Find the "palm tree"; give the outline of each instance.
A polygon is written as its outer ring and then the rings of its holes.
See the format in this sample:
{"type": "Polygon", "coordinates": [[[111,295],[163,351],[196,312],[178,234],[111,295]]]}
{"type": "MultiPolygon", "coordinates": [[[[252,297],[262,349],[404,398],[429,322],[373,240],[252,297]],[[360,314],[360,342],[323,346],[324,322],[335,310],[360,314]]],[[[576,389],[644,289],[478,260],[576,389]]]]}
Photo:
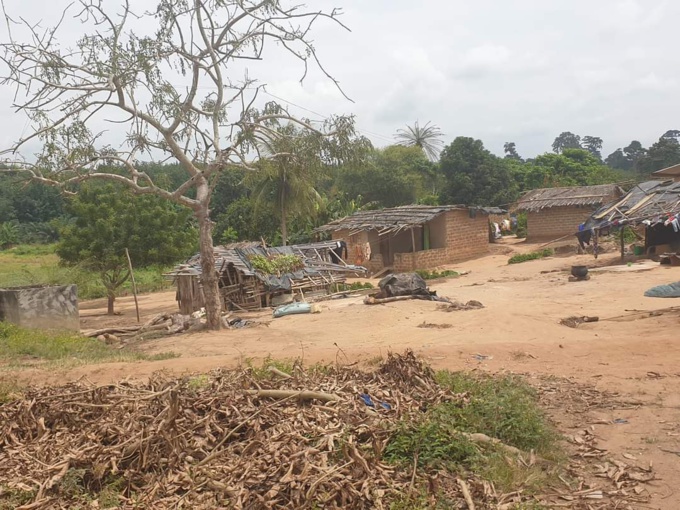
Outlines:
{"type": "Polygon", "coordinates": [[[312,216],[316,213],[320,196],[314,186],[323,167],[319,154],[317,134],[304,134],[292,124],[278,127],[276,131],[271,131],[266,138],[259,138],[257,143],[259,151],[272,159],[262,162],[259,171],[252,173],[253,197],[259,205],[272,204],[279,218],[283,245],[287,245],[288,235],[287,228],[289,217],[312,216]]]}
{"type": "Polygon", "coordinates": [[[425,153],[428,158],[432,161],[437,161],[439,157],[439,153],[445,144],[440,138],[444,136],[439,127],[428,122],[421,128],[417,120],[412,127],[407,125],[405,129],[399,129],[395,136],[399,145],[408,146],[415,146],[421,148],[425,153]]]}

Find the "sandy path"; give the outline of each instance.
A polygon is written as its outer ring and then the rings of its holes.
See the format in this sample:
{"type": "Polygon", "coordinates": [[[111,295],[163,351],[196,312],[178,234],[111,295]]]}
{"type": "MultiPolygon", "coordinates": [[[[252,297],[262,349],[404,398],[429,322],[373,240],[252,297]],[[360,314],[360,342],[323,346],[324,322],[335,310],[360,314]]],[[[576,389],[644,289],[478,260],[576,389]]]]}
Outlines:
{"type": "MultiPolygon", "coordinates": [[[[596,425],[596,432],[613,452],[634,454],[642,465],[652,461],[660,479],[654,486],[655,496],[651,508],[670,509],[680,508],[680,491],[675,494],[680,457],[662,450],[680,451],[680,339],[678,335],[680,312],[648,318],[630,316],[627,320],[604,320],[572,329],[559,324],[559,320],[569,316],[593,315],[605,319],[628,314],[627,309],[651,310],[680,305],[680,300],[646,299],[642,292],[655,285],[680,280],[680,268],[643,264],[617,271],[607,270],[593,272],[590,281],[569,283],[565,272],[555,272],[579,263],[593,265],[595,261],[589,256],[558,257],[508,266],[507,255],[497,254],[458,266],[472,272],[467,276],[431,284],[440,295],[464,301],[475,299],[486,305],[482,310],[448,313],[437,310],[437,303],[418,301],[397,302],[378,306],[365,306],[358,297],[323,303],[321,314],[293,316],[272,320],[270,313],[250,314],[271,324],[249,329],[179,336],[151,341],[140,347],[150,353],[174,351],[180,358],[155,362],[117,363],[80,367],[63,372],[23,371],[17,375],[28,382],[55,383],[84,376],[95,382],[107,382],[127,377],[144,377],[161,368],[181,372],[205,371],[220,366],[233,366],[248,359],[304,357],[306,364],[318,361],[368,361],[387,352],[411,348],[438,368],[488,370],[565,376],[609,390],[618,391],[642,404],[638,408],[598,418],[628,420],[624,425],[596,425]],[[423,322],[452,325],[447,329],[418,328],[423,322]],[[472,356],[479,353],[494,359],[479,361],[472,356]]],[[[176,309],[173,292],[143,296],[140,302],[145,316],[176,309]]],[[[112,319],[100,316],[102,302],[83,305],[83,329],[110,324],[112,319]]],[[[131,298],[124,298],[117,304],[124,315],[112,321],[130,323],[134,315],[131,298]]],[[[614,261],[615,255],[602,256],[598,264],[614,261]]],[[[521,245],[516,249],[527,252],[532,247],[521,245]]]]}

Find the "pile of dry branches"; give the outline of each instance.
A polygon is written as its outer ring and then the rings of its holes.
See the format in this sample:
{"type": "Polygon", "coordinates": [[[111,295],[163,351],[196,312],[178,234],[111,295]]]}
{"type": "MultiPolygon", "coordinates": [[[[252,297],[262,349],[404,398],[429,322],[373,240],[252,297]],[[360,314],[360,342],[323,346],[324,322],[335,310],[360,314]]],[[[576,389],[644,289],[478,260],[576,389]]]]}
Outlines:
{"type": "MultiPolygon", "coordinates": [[[[124,508],[388,508],[389,502],[425,479],[380,461],[391,427],[399,418],[444,401],[465,401],[434,383],[432,371],[409,352],[402,356],[391,356],[376,372],[366,373],[349,368],[327,368],[305,372],[297,367],[290,375],[274,368],[266,378],[252,370],[216,371],[207,376],[177,379],[158,374],[146,384],[121,383],[104,387],[75,383],[64,386],[32,390],[19,400],[0,406],[0,475],[5,491],[30,491],[31,497],[22,508],[69,508],[83,503],[84,494],[94,501],[106,487],[117,486],[117,504],[124,508]],[[74,491],[64,480],[79,472],[79,485],[85,491],[74,491]],[[360,398],[361,394],[370,395],[374,408],[360,398]]],[[[473,479],[468,486],[464,481],[453,496],[464,506],[471,493],[482,502],[486,498],[473,479]]]]}

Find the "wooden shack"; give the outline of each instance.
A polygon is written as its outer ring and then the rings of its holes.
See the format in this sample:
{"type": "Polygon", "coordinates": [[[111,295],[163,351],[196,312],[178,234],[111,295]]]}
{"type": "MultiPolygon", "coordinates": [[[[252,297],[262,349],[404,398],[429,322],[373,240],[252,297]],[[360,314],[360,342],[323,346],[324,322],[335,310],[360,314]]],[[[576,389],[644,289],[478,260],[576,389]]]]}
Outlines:
{"type": "MultiPolygon", "coordinates": [[[[336,246],[333,241],[280,247],[268,247],[256,242],[246,242],[214,247],[215,260],[221,298],[224,310],[256,310],[274,305],[279,301],[291,300],[295,298],[309,299],[328,294],[345,282],[348,275],[365,274],[365,268],[346,264],[341,259],[339,264],[332,263],[330,251],[336,246]],[[295,270],[274,274],[268,274],[256,268],[252,262],[255,257],[274,259],[280,256],[294,256],[299,258],[300,264],[295,270]]],[[[190,314],[203,308],[205,303],[201,285],[200,253],[183,263],[165,276],[172,278],[177,288],[176,297],[181,313],[190,314]]]]}

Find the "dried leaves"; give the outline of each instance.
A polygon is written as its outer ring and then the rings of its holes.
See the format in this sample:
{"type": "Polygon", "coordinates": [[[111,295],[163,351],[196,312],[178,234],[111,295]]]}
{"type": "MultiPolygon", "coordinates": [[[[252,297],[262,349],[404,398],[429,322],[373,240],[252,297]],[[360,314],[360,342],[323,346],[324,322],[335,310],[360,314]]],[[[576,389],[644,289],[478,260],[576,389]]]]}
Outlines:
{"type": "Polygon", "coordinates": [[[184,508],[311,508],[313,504],[323,508],[385,508],[391,500],[411,485],[411,473],[401,472],[379,461],[392,424],[407,413],[418,413],[421,407],[459,398],[436,385],[432,370],[409,353],[403,356],[390,356],[378,372],[369,374],[346,368],[330,368],[308,373],[297,371],[289,380],[273,375],[271,380],[257,380],[250,371],[215,371],[207,378],[186,378],[179,380],[158,374],[147,384],[122,383],[105,386],[76,384],[30,391],[23,399],[0,406],[0,477],[11,490],[31,490],[34,495],[31,508],[71,508],[83,494],[68,491],[62,482],[70,471],[81,470],[86,491],[94,497],[108,484],[115,483],[122,487],[118,503],[123,507],[184,508]],[[339,396],[339,401],[299,400],[299,392],[304,390],[339,396]],[[374,400],[389,403],[390,410],[368,407],[357,395],[370,394],[374,400]],[[290,391],[273,399],[261,393],[268,389],[290,391]]]}

